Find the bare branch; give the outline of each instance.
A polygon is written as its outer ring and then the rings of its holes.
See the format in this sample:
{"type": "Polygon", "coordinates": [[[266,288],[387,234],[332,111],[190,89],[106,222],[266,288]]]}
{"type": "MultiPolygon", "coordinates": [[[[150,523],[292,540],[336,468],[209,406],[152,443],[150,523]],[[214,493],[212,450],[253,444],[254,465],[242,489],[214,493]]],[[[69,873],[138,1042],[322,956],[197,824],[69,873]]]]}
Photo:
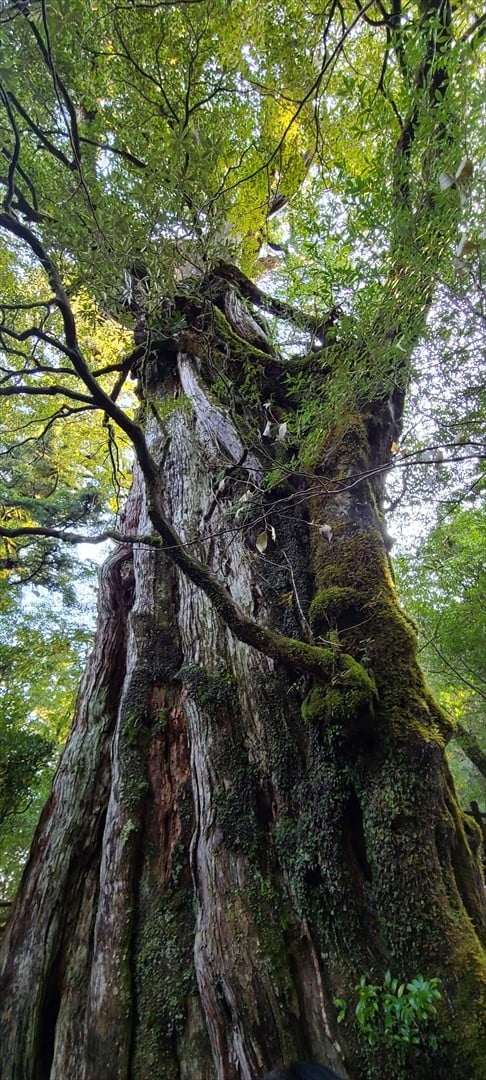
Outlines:
{"type": "Polygon", "coordinates": [[[0,326],[0,334],[19,342],[23,342],[33,338],[37,341],[42,341],[72,359],[72,351],[57,338],[52,336],[39,327],[29,327],[22,331],[16,331],[12,328],[2,324],[0,326]]]}
{"type": "Polygon", "coordinates": [[[18,129],[8,96],[2,85],[0,83],[0,99],[5,106],[10,122],[14,138],[14,146],[9,165],[7,180],[7,191],[4,202],[4,210],[9,214],[15,192],[15,174],[19,159],[20,153],[20,138],[18,129]]]}
{"type": "Polygon", "coordinates": [[[47,300],[35,301],[25,301],[7,302],[0,299],[0,310],[5,311],[17,311],[30,310],[40,308],[44,308],[48,309],[55,304],[55,296],[47,300]]]}
{"type": "Polygon", "coordinates": [[[463,42],[466,41],[472,41],[473,45],[478,44],[486,34],[486,12],[476,18],[470,27],[465,31],[460,40],[463,42]]]}
{"type": "Polygon", "coordinates": [[[34,427],[36,431],[35,435],[29,436],[17,442],[14,446],[7,447],[5,450],[0,450],[0,457],[7,456],[21,446],[25,446],[30,443],[37,443],[44,438],[57,421],[62,421],[69,417],[78,415],[92,410],[92,406],[84,405],[80,405],[76,407],[63,404],[48,418],[40,432],[38,431],[39,421],[38,417],[32,418],[22,424],[18,424],[14,429],[10,428],[11,433],[13,430],[17,434],[21,431],[25,431],[34,427]]]}
{"type": "Polygon", "coordinates": [[[67,124],[74,158],[71,168],[79,169],[81,160],[81,154],[76,113],[72,100],[54,64],[51,47],[45,0],[41,0],[42,21],[46,40],[44,41],[35,23],[26,16],[26,20],[35,39],[42,57],[51,75],[58,102],[62,113],[64,113],[63,104],[67,111],[69,119],[67,124]]]}
{"type": "MultiPolygon", "coordinates": [[[[17,172],[26,185],[30,193],[33,206],[32,212],[37,214],[39,210],[37,196],[34,185],[28,175],[19,162],[17,164],[17,172]]],[[[9,151],[6,147],[2,147],[0,151],[8,162],[11,156],[9,151]]],[[[42,215],[42,220],[48,220],[48,215],[42,215]]],[[[16,196],[18,196],[16,190],[16,196]]]]}
{"type": "Polygon", "coordinates": [[[167,111],[163,113],[159,106],[159,110],[171,128],[180,124],[180,119],[172,104],[167,96],[165,89],[161,81],[148,72],[140,65],[131,52],[121,31],[118,20],[115,19],[115,24],[117,37],[123,51],[123,56],[140,76],[150,82],[156,87],[165,103],[167,111]]]}
{"type": "MultiPolygon", "coordinates": [[[[13,194],[15,201],[11,200],[9,205],[12,209],[21,213],[29,222],[36,223],[49,220],[48,215],[38,212],[31,206],[26,198],[17,186],[13,187],[13,194]]],[[[0,184],[9,187],[9,181],[8,177],[0,176],[0,184]]],[[[6,198],[4,205],[6,205],[7,200],[6,198]]]]}
{"type": "Polygon", "coordinates": [[[86,136],[79,135],[79,139],[80,143],[85,143],[98,149],[105,153],[110,153],[121,157],[128,162],[139,168],[143,169],[147,168],[147,163],[143,161],[128,151],[123,149],[99,142],[86,136]]]}
{"type": "Polygon", "coordinates": [[[12,91],[8,91],[8,96],[17,111],[22,117],[31,131],[34,133],[46,150],[70,171],[76,170],[76,162],[71,162],[63,152],[50,140],[42,129],[33,120],[12,91]]]}
{"type": "Polygon", "coordinates": [[[25,395],[45,397],[61,395],[70,399],[90,404],[95,408],[95,404],[92,397],[59,385],[55,385],[33,386],[29,387],[25,386],[6,386],[0,387],[0,397],[7,397],[19,395],[25,395]]]}

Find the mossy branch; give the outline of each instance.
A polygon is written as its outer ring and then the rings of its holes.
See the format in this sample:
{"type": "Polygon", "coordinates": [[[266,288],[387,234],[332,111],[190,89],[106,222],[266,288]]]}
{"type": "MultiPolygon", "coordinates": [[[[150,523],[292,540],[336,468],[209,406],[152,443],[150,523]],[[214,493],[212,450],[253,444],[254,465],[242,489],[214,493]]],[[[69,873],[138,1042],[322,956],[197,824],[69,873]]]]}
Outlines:
{"type": "MultiPolygon", "coordinates": [[[[162,546],[170,558],[187,577],[208,596],[220,617],[236,638],[279,663],[285,664],[327,680],[332,671],[336,671],[336,657],[332,651],[287,637],[260,625],[246,615],[233,599],[227,588],[198,560],[191,556],[177,533],[164,514],[161,498],[161,473],[148,448],[143,431],[102,389],[89,368],[78,344],[74,314],[57,267],[42,243],[30,228],[20,223],[9,214],[3,213],[0,217],[0,226],[25,242],[42,266],[47,276],[63,321],[65,349],[81,382],[87,387],[95,405],[120,427],[131,440],[145,483],[149,514],[153,525],[161,540],[162,546]]],[[[55,538],[61,539],[67,535],[52,529],[55,538]]],[[[116,539],[123,543],[128,541],[121,533],[116,539]]],[[[227,323],[228,332],[239,340],[227,323]]],[[[261,357],[268,361],[268,356],[262,352],[261,357]]]]}
{"type": "Polygon", "coordinates": [[[311,315],[294,306],[264,292],[257,286],[238,268],[231,264],[221,261],[215,268],[215,272],[226,280],[236,285],[242,296],[258,307],[283,320],[291,322],[295,326],[320,338],[325,331],[335,324],[339,313],[337,308],[333,308],[324,317],[311,315]]]}

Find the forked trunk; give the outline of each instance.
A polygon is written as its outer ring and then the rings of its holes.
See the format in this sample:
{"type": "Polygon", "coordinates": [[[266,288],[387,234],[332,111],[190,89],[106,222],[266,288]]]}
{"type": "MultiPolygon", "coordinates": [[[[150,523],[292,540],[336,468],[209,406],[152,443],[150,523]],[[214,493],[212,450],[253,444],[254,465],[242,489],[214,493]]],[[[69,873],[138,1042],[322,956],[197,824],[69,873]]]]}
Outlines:
{"type": "MultiPolygon", "coordinates": [[[[188,326],[177,343],[167,339],[148,354],[139,373],[148,444],[159,464],[164,512],[188,547],[228,588],[234,601],[260,625],[319,648],[323,675],[309,672],[296,644],[296,665],[273,658],[235,639],[206,595],[179,572],[154,537],[138,466],[122,527],[143,539],[111,554],[101,574],[98,631],[69,740],[39,827],[3,950],[2,1080],[252,1080],[279,1061],[316,1058],[343,1076],[401,1077],[396,1055],[370,1049],[354,1028],[355,985],[364,972],[378,983],[388,968],[401,979],[423,974],[443,980],[437,1038],[409,1051],[415,1077],[485,1076],[478,994],[484,925],[476,827],[459,809],[444,757],[447,726],[417,668],[414,628],[396,601],[379,511],[380,471],[387,463],[397,421],[388,403],[352,410],[324,435],[313,465],[299,470],[284,426],[298,404],[286,388],[286,370],[231,288],[215,281],[211,301],[181,300],[188,326]],[[338,1027],[333,997],[347,999],[348,1015],[338,1027]]],[[[323,349],[313,361],[317,378],[331,378],[323,349]]]]}

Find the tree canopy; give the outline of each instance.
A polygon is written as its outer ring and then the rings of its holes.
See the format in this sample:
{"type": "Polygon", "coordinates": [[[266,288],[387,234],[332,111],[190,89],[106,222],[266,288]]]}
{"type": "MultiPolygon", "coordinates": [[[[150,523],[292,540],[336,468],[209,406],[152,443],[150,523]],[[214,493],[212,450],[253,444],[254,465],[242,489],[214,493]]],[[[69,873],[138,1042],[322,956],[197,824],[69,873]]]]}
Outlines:
{"type": "MultiPolygon", "coordinates": [[[[33,562],[32,540],[8,535],[13,523],[66,530],[111,503],[105,486],[110,474],[117,489],[120,430],[113,406],[103,421],[91,416],[106,405],[106,394],[132,412],[136,401],[125,380],[141,351],[130,354],[130,330],[149,326],[164,309],[164,331],[169,338],[185,321],[170,300],[183,273],[234,258],[248,274],[261,274],[272,265],[274,292],[299,306],[301,330],[312,329],[316,348],[326,332],[348,356],[332,386],[305,396],[293,426],[305,462],[350,395],[392,399],[397,412],[410,374],[411,352],[425,328],[425,313],[438,289],[477,324],[481,317],[476,277],[480,251],[478,186],[481,182],[481,46],[484,24],[467,4],[452,13],[446,4],[392,6],[330,3],[317,15],[303,4],[174,3],[70,5],[67,20],[62,3],[9,4],[2,13],[3,36],[0,59],[4,176],[1,335],[5,358],[1,389],[5,427],[3,463],[5,569],[10,573],[22,547],[22,563],[33,562]]],[[[44,544],[35,575],[49,559],[62,559],[53,538],[44,544]]],[[[288,372],[295,395],[304,388],[305,373],[288,372]]],[[[297,328],[294,319],[286,328],[287,351],[297,328]]]]}

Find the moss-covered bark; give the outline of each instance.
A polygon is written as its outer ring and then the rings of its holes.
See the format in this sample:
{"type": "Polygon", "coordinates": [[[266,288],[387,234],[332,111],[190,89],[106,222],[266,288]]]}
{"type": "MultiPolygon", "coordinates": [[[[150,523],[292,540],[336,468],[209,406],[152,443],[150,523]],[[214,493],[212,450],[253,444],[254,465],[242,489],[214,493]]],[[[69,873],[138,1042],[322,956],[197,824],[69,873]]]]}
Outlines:
{"type": "MultiPolygon", "coordinates": [[[[383,474],[398,419],[385,405],[358,406],[324,428],[303,462],[290,425],[286,443],[278,438],[278,419],[299,409],[285,378],[285,366],[243,315],[239,299],[225,300],[229,286],[217,278],[210,291],[179,298],[187,323],[178,352],[161,346],[148,355],[140,379],[147,445],[158,469],[138,467],[122,527],[144,538],[163,515],[177,534],[180,551],[170,551],[170,532],[161,533],[167,552],[139,542],[125,571],[106,569],[97,644],[80,697],[78,715],[33,850],[4,949],[2,1036],[5,1080],[69,1076],[77,1080],[143,1080],[150,1076],[211,1080],[252,1080],[278,1061],[315,1057],[345,1076],[382,1080],[409,1075],[458,1078],[484,1075],[483,959],[484,907],[474,823],[462,816],[443,754],[450,727],[426,686],[417,662],[415,629],[396,598],[380,509],[383,474]],[[410,1049],[404,1066],[381,1044],[372,1051],[354,1026],[355,987],[362,973],[379,983],[387,969],[403,980],[420,974],[440,979],[442,997],[432,1040],[410,1049]],[[347,1017],[338,1025],[334,997],[348,1001],[347,1017]],[[277,419],[268,437],[269,399],[277,419]],[[254,337],[245,354],[244,332],[254,337]]],[[[325,369],[320,359],[309,374],[309,395],[325,369]]]]}

